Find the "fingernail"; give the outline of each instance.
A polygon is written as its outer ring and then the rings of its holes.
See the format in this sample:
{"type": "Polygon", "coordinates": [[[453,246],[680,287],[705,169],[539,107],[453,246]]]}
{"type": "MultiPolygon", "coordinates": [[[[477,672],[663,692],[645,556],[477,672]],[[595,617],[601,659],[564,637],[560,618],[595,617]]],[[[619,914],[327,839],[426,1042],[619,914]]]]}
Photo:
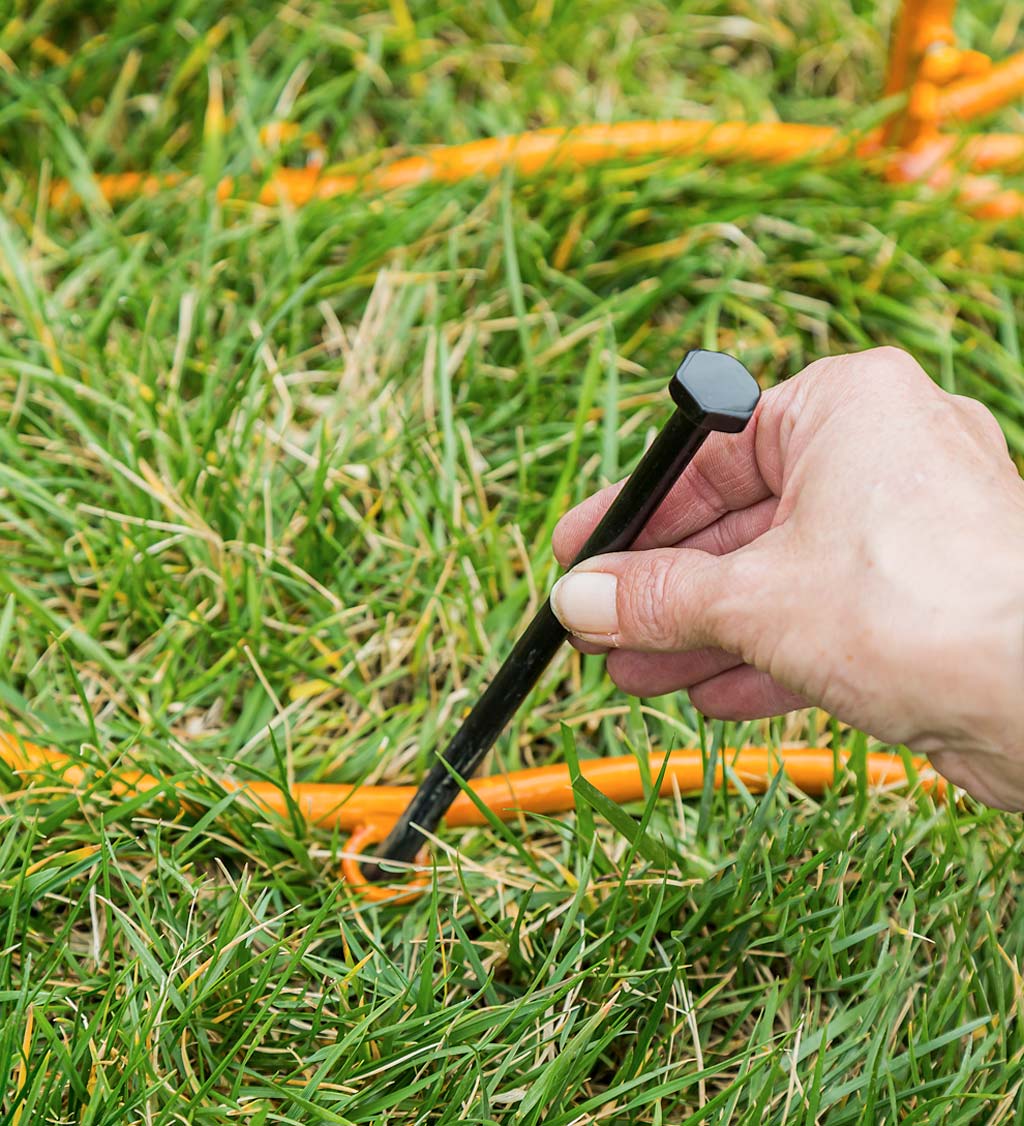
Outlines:
{"type": "Polygon", "coordinates": [[[602,572],[571,572],[557,581],[550,595],[552,608],[559,621],[574,635],[587,638],[605,638],[618,632],[617,607],[617,577],[613,574],[602,572]]]}

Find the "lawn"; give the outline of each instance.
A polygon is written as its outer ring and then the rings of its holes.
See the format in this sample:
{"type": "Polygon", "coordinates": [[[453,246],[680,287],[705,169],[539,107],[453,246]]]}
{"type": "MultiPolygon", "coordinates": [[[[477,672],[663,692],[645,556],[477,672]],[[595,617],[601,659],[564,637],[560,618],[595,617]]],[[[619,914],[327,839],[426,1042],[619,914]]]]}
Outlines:
{"type": "MultiPolygon", "coordinates": [[[[566,507],[629,469],[669,408],[664,384],[687,347],[733,351],[769,386],[819,356],[888,342],[909,349],[944,387],[976,396],[996,411],[1016,457],[1024,460],[1024,248],[1020,224],[973,219],[941,193],[887,185],[855,162],[768,168],[663,158],[338,198],[299,208],[258,204],[243,188],[276,162],[302,165],[301,134],[318,133],[330,158],[369,168],[382,153],[551,125],[680,116],[869,125],[877,119],[892,1],[527,2],[213,4],[143,0],[113,6],[9,0],[0,17],[0,488],[0,725],[70,754],[90,768],[86,786],[0,777],[0,1124],[502,1124],[1021,1122],[1024,835],[1019,817],[908,792],[872,793],[856,768],[825,798],[806,798],[784,781],[763,798],[741,790],[636,806],[630,840],[583,800],[577,814],[444,834],[429,894],[408,906],[369,906],[338,878],[342,836],[262,812],[218,779],[414,782],[478,695],[556,574],[549,534],[566,507]],[[185,174],[180,185],[108,207],[91,175],[132,170],[185,174]],[[117,796],[105,769],[138,767],[167,780],[164,800],[117,796]],[[298,124],[300,136],[273,152],[262,129],[277,120],[298,124]],[[50,203],[51,184],[70,177],[78,202],[50,203]],[[230,174],[242,188],[219,200],[216,185],[230,174]]],[[[815,711],[748,726],[704,722],[683,696],[631,701],[607,682],[599,660],[565,651],[489,758],[485,770],[648,750],[802,741],[861,753],[871,742],[815,711]]],[[[978,0],[958,15],[962,42],[1000,56],[1024,42],[1024,3],[978,0]]]]}

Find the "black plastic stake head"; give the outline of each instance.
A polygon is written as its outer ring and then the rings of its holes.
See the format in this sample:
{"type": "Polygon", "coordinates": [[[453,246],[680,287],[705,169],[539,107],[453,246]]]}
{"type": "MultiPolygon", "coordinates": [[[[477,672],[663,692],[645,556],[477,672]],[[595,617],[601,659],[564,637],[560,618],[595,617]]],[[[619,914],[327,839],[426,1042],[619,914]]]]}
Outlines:
{"type": "Polygon", "coordinates": [[[677,406],[690,420],[703,426],[706,430],[733,433],[743,431],[758,402],[759,388],[747,370],[737,359],[725,354],[703,350],[695,350],[687,353],[675,373],[669,385],[670,394],[677,406]]]}

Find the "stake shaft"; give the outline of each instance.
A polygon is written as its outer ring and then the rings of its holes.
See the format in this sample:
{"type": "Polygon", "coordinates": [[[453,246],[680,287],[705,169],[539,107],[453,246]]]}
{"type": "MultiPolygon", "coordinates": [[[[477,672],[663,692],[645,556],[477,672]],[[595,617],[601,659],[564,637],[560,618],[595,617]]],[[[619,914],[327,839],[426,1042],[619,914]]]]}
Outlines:
{"type": "MultiPolygon", "coordinates": [[[[741,430],[757,401],[757,384],[736,360],[715,353],[689,352],[670,387],[678,405],[574,560],[573,566],[596,555],[625,550],[631,546],[709,434],[716,430],[741,430]],[[739,392],[723,406],[703,408],[683,377],[689,369],[699,395],[708,376],[736,384],[740,372],[739,392]],[[733,404],[742,399],[742,408],[733,404]]],[[[387,878],[380,861],[411,862],[424,844],[423,832],[433,833],[460,790],[460,780],[471,776],[568,636],[546,600],[434,766],[378,851],[377,860],[363,866],[367,879],[387,878]]]]}

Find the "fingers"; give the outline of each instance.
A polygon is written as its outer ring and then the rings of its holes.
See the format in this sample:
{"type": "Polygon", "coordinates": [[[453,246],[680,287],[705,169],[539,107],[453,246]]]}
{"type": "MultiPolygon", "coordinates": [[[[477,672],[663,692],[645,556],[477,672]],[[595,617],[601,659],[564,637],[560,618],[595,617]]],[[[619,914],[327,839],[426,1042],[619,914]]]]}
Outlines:
{"type": "MultiPolygon", "coordinates": [[[[759,444],[763,454],[771,444],[769,430],[777,434],[779,410],[765,409],[787,389],[783,386],[766,393],[751,422],[741,434],[713,434],[705,442],[685,472],[651,518],[636,545],[638,549],[658,547],[676,543],[713,523],[728,512],[746,508],[770,496],[781,487],[779,458],[770,456],[763,458],[768,468],[768,479],[763,475],[758,456],[759,444]],[[768,419],[761,442],[757,439],[763,416],[768,419]]],[[[621,488],[622,481],[597,493],[566,514],[555,529],[552,543],[556,556],[563,567],[570,564],[621,488]]]]}
{"type": "MultiPolygon", "coordinates": [[[[694,684],[739,663],[739,659],[720,650],[710,649],[696,653],[651,655],[638,653],[619,652],[609,661],[608,670],[613,680],[626,692],[640,696],[653,696],[688,688],[694,684]]],[[[772,497],[744,510],[728,514],[707,528],[686,540],[681,546],[702,551],[712,555],[724,555],[750,543],[769,530],[778,504],[777,498],[772,497]]],[[[570,644],[584,655],[596,655],[608,653],[608,646],[570,636],[570,644]]]]}
{"type": "MultiPolygon", "coordinates": [[[[713,555],[723,555],[743,547],[757,539],[771,528],[779,503],[779,498],[772,496],[744,509],[728,513],[707,527],[686,538],[675,546],[698,550],[713,555]]],[[[583,648],[583,652],[591,651],[583,648]]]]}
{"type": "Polygon", "coordinates": [[[759,634],[774,615],[784,612],[793,587],[783,578],[789,567],[778,527],[763,534],[754,545],[722,556],[685,548],[669,548],[608,554],[586,561],[561,578],[551,593],[552,608],[563,625],[579,639],[602,646],[646,652],[685,652],[709,646],[745,656],[755,650],[759,634]]]}
{"type": "Polygon", "coordinates": [[[737,550],[756,540],[770,529],[779,505],[779,498],[772,496],[745,509],[729,513],[707,527],[682,541],[678,546],[702,551],[714,555],[723,555],[737,550]]]}
{"type": "Polygon", "coordinates": [[[744,664],[734,656],[719,650],[705,649],[688,654],[654,654],[614,651],[608,656],[608,672],[619,688],[633,695],[649,697],[686,689],[695,707],[711,718],[740,721],[776,716],[808,705],[803,698],[775,682],[769,675],[744,664]]]}
{"type": "MultiPolygon", "coordinates": [[[[782,493],[784,479],[830,418],[842,416],[843,434],[878,430],[877,402],[879,393],[915,402],[941,394],[913,358],[895,348],[878,348],[857,354],[825,358],[812,363],[803,372],[764,393],[750,423],[741,434],[711,434],[650,521],[635,547],[642,550],[678,543],[713,525],[727,513],[739,511],[782,493]]],[[[561,565],[568,566],[609,506],[622,484],[601,491],[566,514],[554,532],[553,545],[561,565]]],[[[968,407],[976,416],[974,423],[991,431],[994,423],[983,419],[981,409],[968,407]]],[[[855,440],[846,446],[860,453],[865,443],[855,440]]]]}
{"type": "Polygon", "coordinates": [[[721,579],[716,572],[722,561],[705,553],[674,548],[643,552],[615,553],[596,557],[571,570],[555,584],[550,597],[554,614],[571,633],[584,641],[613,648],[668,652],[694,649],[713,642],[709,619],[721,579]]]}
{"type": "Polygon", "coordinates": [[[615,649],[608,654],[607,669],[611,678],[620,689],[634,696],[651,697],[688,689],[692,686],[742,664],[740,658],[718,649],[704,648],[690,653],[642,653],[615,649]]]}
{"type": "Polygon", "coordinates": [[[689,689],[690,700],[697,709],[711,718],[726,720],[743,721],[777,716],[807,706],[807,702],[801,697],[775,682],[769,675],[746,665],[740,665],[693,686],[689,689]]]}

